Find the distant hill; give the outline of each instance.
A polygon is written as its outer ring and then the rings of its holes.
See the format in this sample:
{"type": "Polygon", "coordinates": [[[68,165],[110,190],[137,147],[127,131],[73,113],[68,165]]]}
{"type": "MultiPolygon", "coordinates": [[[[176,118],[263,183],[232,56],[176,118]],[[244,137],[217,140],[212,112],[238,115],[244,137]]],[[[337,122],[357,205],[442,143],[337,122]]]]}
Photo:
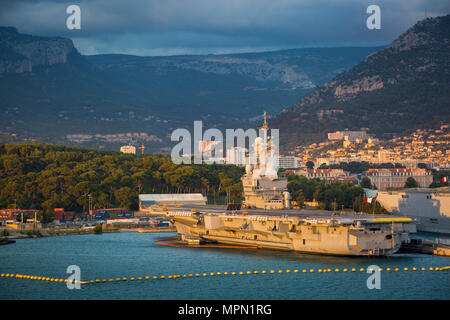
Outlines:
{"type": "Polygon", "coordinates": [[[167,151],[168,138],[173,129],[181,127],[191,128],[194,120],[204,120],[204,127],[234,128],[254,126],[265,109],[273,115],[294,103],[305,94],[344,71],[351,68],[369,54],[380,48],[332,48],[296,49],[270,52],[239,54],[158,57],[142,57],[119,54],[84,56],[79,53],[70,39],[55,37],[41,37],[22,34],[12,27],[0,27],[0,139],[7,142],[36,141],[69,144],[108,149],[116,149],[123,144],[144,142],[148,151],[167,151]]]}
{"type": "Polygon", "coordinates": [[[385,139],[396,134],[404,134],[419,128],[439,126],[440,122],[449,122],[450,115],[450,15],[440,17],[428,18],[417,23],[385,48],[368,55],[364,60],[349,71],[341,73],[332,80],[317,88],[288,109],[284,110],[271,121],[271,127],[280,128],[280,143],[286,150],[303,143],[315,142],[326,139],[326,133],[335,130],[369,128],[369,132],[385,139]]]}

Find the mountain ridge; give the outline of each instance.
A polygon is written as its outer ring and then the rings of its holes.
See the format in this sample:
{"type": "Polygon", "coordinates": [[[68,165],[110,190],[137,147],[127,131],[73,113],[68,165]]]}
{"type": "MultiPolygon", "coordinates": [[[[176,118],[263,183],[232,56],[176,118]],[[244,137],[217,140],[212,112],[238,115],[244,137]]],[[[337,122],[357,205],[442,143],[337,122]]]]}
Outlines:
{"type": "Polygon", "coordinates": [[[420,21],[401,35],[386,47],[371,54],[350,70],[342,73],[303,97],[289,108],[284,110],[271,121],[272,126],[282,128],[280,142],[284,148],[291,148],[295,145],[326,140],[326,133],[336,130],[369,128],[369,132],[383,138],[406,133],[416,128],[438,126],[440,121],[448,122],[450,111],[450,39],[450,15],[434,18],[430,18],[420,21]]]}
{"type": "Polygon", "coordinates": [[[290,105],[317,86],[350,68],[378,47],[308,48],[255,53],[158,57],[144,57],[114,54],[89,56],[80,55],[70,39],[55,37],[41,37],[21,34],[16,28],[0,27],[0,138],[9,142],[33,141],[64,144],[107,149],[115,149],[124,144],[145,142],[147,151],[166,151],[170,143],[170,133],[176,128],[191,128],[194,120],[203,120],[205,127],[229,128],[252,127],[265,109],[269,114],[277,114],[282,108],[290,105]]]}

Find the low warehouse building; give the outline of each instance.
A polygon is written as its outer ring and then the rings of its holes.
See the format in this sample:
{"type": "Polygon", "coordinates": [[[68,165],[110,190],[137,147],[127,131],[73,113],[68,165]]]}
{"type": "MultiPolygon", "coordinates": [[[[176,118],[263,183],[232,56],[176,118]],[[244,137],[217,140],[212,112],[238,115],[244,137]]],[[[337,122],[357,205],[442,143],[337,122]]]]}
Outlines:
{"type": "Polygon", "coordinates": [[[139,207],[140,211],[151,210],[151,206],[160,204],[181,205],[185,204],[196,205],[206,205],[207,201],[207,197],[202,195],[201,193],[186,193],[182,194],[139,194],[139,207]]]}

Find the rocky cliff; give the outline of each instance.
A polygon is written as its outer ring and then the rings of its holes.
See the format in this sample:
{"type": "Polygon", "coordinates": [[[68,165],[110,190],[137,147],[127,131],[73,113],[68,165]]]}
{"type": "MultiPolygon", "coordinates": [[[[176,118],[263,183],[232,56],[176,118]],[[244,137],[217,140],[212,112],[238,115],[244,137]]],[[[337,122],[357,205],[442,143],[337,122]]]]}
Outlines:
{"type": "Polygon", "coordinates": [[[16,28],[10,27],[0,27],[0,73],[16,73],[31,72],[34,67],[42,65],[52,65],[60,63],[66,63],[68,54],[76,50],[71,40],[69,39],[54,37],[42,37],[20,34],[16,28]]]}
{"type": "Polygon", "coordinates": [[[369,55],[359,64],[349,71],[342,73],[304,97],[290,108],[285,110],[272,121],[272,126],[285,128],[281,133],[282,143],[288,146],[325,139],[327,132],[335,130],[369,128],[371,132],[382,138],[406,132],[415,128],[437,125],[450,120],[450,15],[425,19],[417,23],[385,48],[369,55]],[[329,110],[342,110],[338,114],[329,110]]]}

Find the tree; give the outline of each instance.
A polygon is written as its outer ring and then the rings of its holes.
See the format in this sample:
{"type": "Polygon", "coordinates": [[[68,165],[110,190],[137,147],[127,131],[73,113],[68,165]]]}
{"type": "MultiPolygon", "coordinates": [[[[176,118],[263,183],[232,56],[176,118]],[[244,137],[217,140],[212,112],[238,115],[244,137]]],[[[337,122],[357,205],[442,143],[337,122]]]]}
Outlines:
{"type": "Polygon", "coordinates": [[[302,190],[299,190],[296,195],[295,198],[296,201],[299,207],[303,208],[305,204],[304,205],[305,199],[305,198],[303,194],[302,190]]]}
{"type": "Polygon", "coordinates": [[[372,188],[372,184],[370,178],[369,178],[366,176],[365,175],[362,179],[360,184],[362,188],[372,189],[370,188],[372,188]]]}
{"type": "Polygon", "coordinates": [[[405,183],[404,187],[407,188],[417,188],[419,186],[416,180],[412,177],[408,177],[405,183]]]}
{"type": "Polygon", "coordinates": [[[101,224],[97,224],[94,228],[93,230],[95,234],[101,234],[103,232],[102,227],[102,225],[101,224]]]}
{"type": "Polygon", "coordinates": [[[309,169],[314,169],[314,162],[310,161],[307,161],[306,163],[306,167],[309,169]]]}
{"type": "Polygon", "coordinates": [[[134,195],[130,187],[122,187],[114,192],[115,200],[119,203],[120,207],[126,208],[130,208],[132,203],[132,198],[134,195]]]}

